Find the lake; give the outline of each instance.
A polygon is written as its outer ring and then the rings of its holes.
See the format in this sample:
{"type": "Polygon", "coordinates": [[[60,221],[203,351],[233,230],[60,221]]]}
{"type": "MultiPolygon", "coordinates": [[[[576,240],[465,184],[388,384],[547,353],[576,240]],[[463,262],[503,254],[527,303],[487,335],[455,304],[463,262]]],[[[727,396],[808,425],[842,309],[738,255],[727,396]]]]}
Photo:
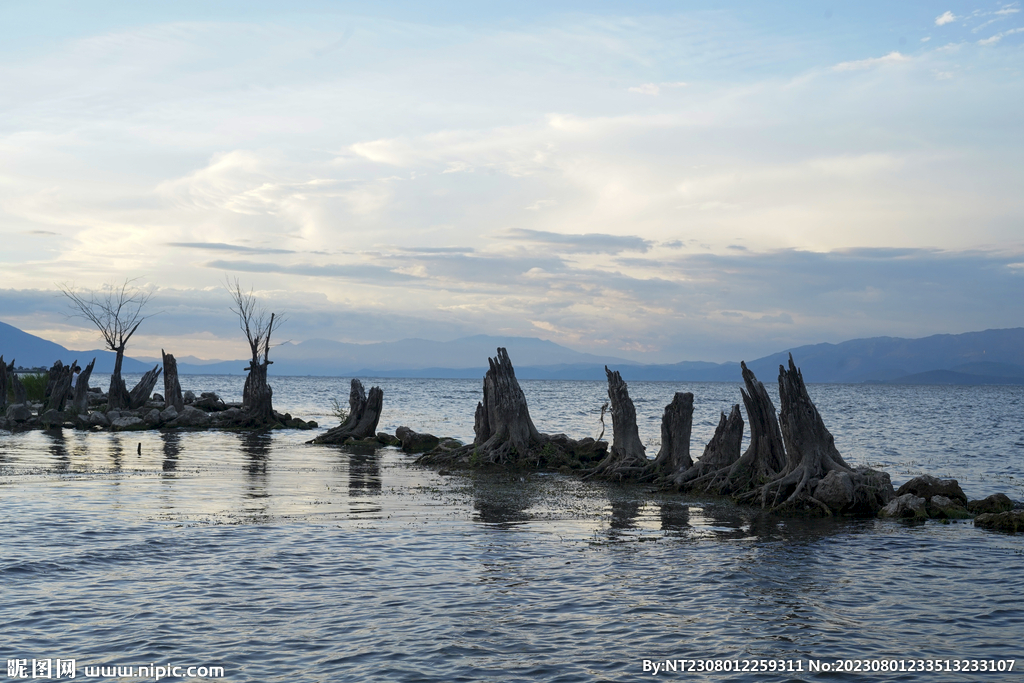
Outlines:
{"type": "MultiPolygon", "coordinates": [[[[656,678],[725,681],[854,680],[1001,680],[1019,677],[1024,661],[1016,661],[1012,673],[916,672],[917,660],[1015,661],[1024,632],[1024,537],[979,530],[969,523],[909,523],[887,520],[782,520],[717,499],[593,482],[553,473],[474,472],[445,474],[411,465],[412,458],[390,448],[358,452],[304,443],[318,432],[228,433],[95,433],[66,431],[0,433],[2,640],[7,662],[75,660],[79,679],[103,666],[135,667],[108,680],[155,680],[157,670],[222,667],[228,681],[626,681],[652,677],[654,663],[713,660],[748,671],[659,672],[656,678]],[[841,660],[902,666],[903,673],[821,673],[807,669],[841,660]],[[752,659],[789,669],[785,673],[750,671],[752,659]]],[[[1024,499],[1024,387],[809,385],[811,394],[846,461],[886,470],[897,485],[920,473],[957,478],[971,499],[999,492],[1024,499]]],[[[470,441],[480,380],[380,380],[385,406],[379,429],[393,433],[398,425],[470,441]]],[[[676,390],[695,394],[692,456],[699,457],[723,410],[740,401],[739,384],[636,382],[629,385],[650,457],[658,451],[661,412],[676,390]]],[[[523,381],[532,416],[540,431],[597,437],[606,388],[603,382],[523,381]]],[[[271,378],[276,408],[332,427],[331,398],[347,404],[346,378],[271,378]]],[[[227,400],[240,400],[243,377],[181,376],[183,389],[216,391],[227,400]]],[[[775,382],[765,383],[778,406],[775,382]]]]}

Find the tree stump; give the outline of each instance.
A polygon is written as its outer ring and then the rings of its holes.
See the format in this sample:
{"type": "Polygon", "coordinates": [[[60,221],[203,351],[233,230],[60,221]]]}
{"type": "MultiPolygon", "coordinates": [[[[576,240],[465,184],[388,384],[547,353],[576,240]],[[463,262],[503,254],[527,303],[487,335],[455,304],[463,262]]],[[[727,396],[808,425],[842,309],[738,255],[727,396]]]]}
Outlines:
{"type": "Polygon", "coordinates": [[[161,350],[163,365],[165,407],[173,406],[180,415],[184,408],[184,401],[179,381],[176,361],[173,355],[165,353],[163,349],[161,350]]]}
{"type": "Polygon", "coordinates": [[[71,381],[73,372],[77,365],[77,360],[70,365],[66,366],[58,359],[49,371],[49,377],[45,393],[43,412],[52,409],[63,412],[67,400],[71,392],[71,381]]]}
{"type": "Polygon", "coordinates": [[[533,423],[525,397],[505,348],[498,348],[496,357],[488,359],[489,367],[483,382],[483,401],[478,404],[475,414],[475,438],[472,444],[453,449],[435,449],[419,457],[416,463],[473,466],[496,465],[518,467],[538,467],[579,469],[604,455],[604,443],[589,439],[575,441],[562,434],[551,435],[540,433],[533,423]]]}
{"type": "Polygon", "coordinates": [[[146,372],[134,388],[130,391],[128,407],[132,410],[144,407],[151,395],[158,379],[161,373],[161,368],[155,365],[154,368],[146,372]]]}
{"type": "Polygon", "coordinates": [[[95,357],[80,374],[73,390],[72,405],[71,405],[73,412],[77,415],[88,414],[89,380],[96,361],[95,357]]]}
{"type": "Polygon", "coordinates": [[[650,464],[644,476],[645,479],[656,477],[672,477],[694,466],[690,453],[690,444],[692,429],[693,405],[693,393],[676,392],[672,401],[664,410],[661,427],[661,447],[655,459],[650,464]]]}
{"type": "MultiPolygon", "coordinates": [[[[613,441],[609,454],[587,475],[619,480],[639,476],[650,464],[645,453],[645,449],[639,437],[634,404],[629,396],[627,386],[618,371],[611,371],[605,367],[608,384],[608,392],[613,428],[613,441]]],[[[692,394],[691,396],[690,410],[692,418],[692,394]]]]}
{"type": "Polygon", "coordinates": [[[671,482],[678,488],[695,488],[709,491],[718,492],[727,479],[731,467],[740,457],[744,424],[739,405],[734,404],[728,416],[722,411],[715,433],[707,445],[701,458],[691,467],[683,471],[676,472],[671,482]]]}
{"type": "Polygon", "coordinates": [[[14,404],[23,404],[27,403],[27,391],[16,373],[9,374],[10,375],[14,398],[14,404]]]}
{"type": "Polygon", "coordinates": [[[789,356],[788,368],[780,365],[779,388],[781,403],[781,425],[787,453],[786,467],[777,476],[741,497],[745,501],[759,500],[762,506],[771,510],[816,515],[849,514],[875,514],[895,496],[888,474],[864,467],[854,469],[844,461],[834,444],[834,440],[809,396],[800,371],[789,356]]]}
{"type": "Polygon", "coordinates": [[[345,422],[310,441],[309,443],[326,444],[340,444],[351,437],[358,440],[375,436],[382,409],[383,397],[383,392],[378,386],[372,387],[368,396],[360,380],[352,378],[351,382],[348,415],[345,422]]]}
{"type": "MultiPolygon", "coordinates": [[[[8,365],[4,363],[2,354],[0,354],[0,412],[6,409],[9,386],[9,370],[8,365]]],[[[11,364],[13,366],[13,359],[11,364]]]]}

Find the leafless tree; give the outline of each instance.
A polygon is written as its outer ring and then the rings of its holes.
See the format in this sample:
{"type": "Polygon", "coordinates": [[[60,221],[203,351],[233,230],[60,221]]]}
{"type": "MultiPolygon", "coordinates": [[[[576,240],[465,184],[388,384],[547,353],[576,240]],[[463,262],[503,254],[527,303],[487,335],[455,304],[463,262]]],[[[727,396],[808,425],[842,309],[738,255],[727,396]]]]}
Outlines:
{"type": "Polygon", "coordinates": [[[267,367],[273,362],[268,360],[272,334],[286,319],[272,312],[268,314],[264,306],[260,303],[253,290],[245,291],[241,286],[237,277],[234,281],[226,280],[226,286],[233,299],[234,305],[231,309],[238,317],[240,329],[244,332],[251,351],[251,360],[247,369],[248,373],[243,392],[243,410],[248,411],[250,421],[262,424],[271,424],[274,420],[274,413],[272,405],[272,390],[267,381],[267,367]]]}
{"type": "Polygon", "coordinates": [[[106,284],[101,291],[80,290],[66,283],[57,285],[68,300],[74,317],[81,317],[91,322],[100,332],[108,349],[117,353],[108,394],[108,409],[119,409],[129,406],[129,394],[120,374],[126,345],[141,323],[149,317],[144,311],[153,293],[136,286],[137,279],[127,278],[120,284],[106,284]]]}

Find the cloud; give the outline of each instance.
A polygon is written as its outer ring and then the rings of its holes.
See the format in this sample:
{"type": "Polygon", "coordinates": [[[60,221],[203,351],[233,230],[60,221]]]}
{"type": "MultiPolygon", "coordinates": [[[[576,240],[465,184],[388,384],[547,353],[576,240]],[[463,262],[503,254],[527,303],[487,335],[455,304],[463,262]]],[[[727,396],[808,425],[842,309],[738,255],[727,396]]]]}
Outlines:
{"type": "Polygon", "coordinates": [[[271,254],[292,254],[297,253],[293,250],[253,247],[223,243],[209,242],[170,242],[166,245],[175,247],[204,250],[218,250],[250,253],[271,254]]]}
{"type": "Polygon", "coordinates": [[[946,11],[941,15],[936,18],[934,24],[937,26],[942,26],[951,23],[958,18],[950,11],[946,11]]]}
{"type": "Polygon", "coordinates": [[[686,87],[688,84],[684,82],[664,82],[660,83],[648,83],[633,87],[628,88],[628,91],[640,94],[651,95],[656,96],[660,94],[662,88],[677,88],[686,87]]]}
{"type": "Polygon", "coordinates": [[[207,268],[234,271],[258,273],[273,273],[322,278],[334,278],[361,281],[373,284],[382,284],[394,282],[406,282],[418,280],[414,276],[400,272],[388,267],[362,263],[352,264],[332,264],[322,265],[305,263],[286,265],[268,262],[234,261],[217,260],[202,264],[207,268]]]}
{"type": "Polygon", "coordinates": [[[525,241],[558,246],[557,251],[563,251],[571,253],[606,253],[613,254],[625,251],[635,251],[646,252],[652,247],[652,242],[637,236],[622,236],[596,233],[578,234],[567,234],[518,228],[514,228],[497,235],[503,239],[525,241]]]}
{"type": "Polygon", "coordinates": [[[1019,27],[996,34],[986,39],[979,40],[977,44],[984,46],[992,45],[998,43],[1003,37],[1019,33],[1024,32],[1024,27],[1019,27]]]}
{"type": "Polygon", "coordinates": [[[881,57],[850,61],[839,63],[831,68],[835,71],[854,71],[867,69],[894,64],[909,62],[912,58],[897,51],[893,51],[881,57]]]}

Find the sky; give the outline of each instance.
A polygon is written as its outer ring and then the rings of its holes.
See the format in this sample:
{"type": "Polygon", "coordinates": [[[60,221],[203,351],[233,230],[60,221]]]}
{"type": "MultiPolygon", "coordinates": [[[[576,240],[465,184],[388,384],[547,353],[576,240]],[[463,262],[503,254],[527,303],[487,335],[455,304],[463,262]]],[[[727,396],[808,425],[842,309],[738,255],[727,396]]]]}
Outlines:
{"type": "Polygon", "coordinates": [[[540,337],[578,350],[648,362],[749,360],[797,345],[875,336],[909,337],[1024,326],[1024,15],[1020,2],[439,2],[0,2],[0,320],[74,349],[97,348],[101,337],[84,320],[70,316],[60,285],[85,292],[130,279],[151,293],[150,313],[129,346],[128,354],[237,358],[247,355],[224,283],[237,279],[286,320],[280,340],[389,341],[413,337],[444,340],[475,334],[540,337]]]}

